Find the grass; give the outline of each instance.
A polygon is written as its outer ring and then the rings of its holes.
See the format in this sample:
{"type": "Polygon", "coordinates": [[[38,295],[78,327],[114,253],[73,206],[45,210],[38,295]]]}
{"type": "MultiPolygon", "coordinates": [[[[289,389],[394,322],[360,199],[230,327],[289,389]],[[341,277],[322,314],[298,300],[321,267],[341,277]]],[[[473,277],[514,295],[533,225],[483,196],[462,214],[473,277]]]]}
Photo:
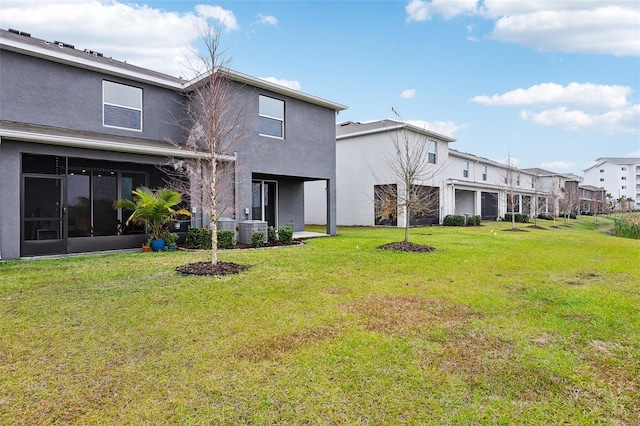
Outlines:
{"type": "Polygon", "coordinates": [[[177,275],[175,266],[208,258],[206,253],[192,252],[118,254],[0,263],[0,424],[466,424],[635,424],[640,416],[640,241],[611,236],[598,230],[612,221],[582,217],[567,227],[552,229],[548,221],[538,221],[548,229],[503,233],[512,224],[490,223],[471,228],[428,227],[412,229],[411,241],[437,247],[433,253],[402,253],[377,250],[378,245],[403,239],[401,229],[340,228],[338,237],[313,239],[301,247],[220,252],[221,259],[252,266],[240,275],[217,278],[177,275]]]}

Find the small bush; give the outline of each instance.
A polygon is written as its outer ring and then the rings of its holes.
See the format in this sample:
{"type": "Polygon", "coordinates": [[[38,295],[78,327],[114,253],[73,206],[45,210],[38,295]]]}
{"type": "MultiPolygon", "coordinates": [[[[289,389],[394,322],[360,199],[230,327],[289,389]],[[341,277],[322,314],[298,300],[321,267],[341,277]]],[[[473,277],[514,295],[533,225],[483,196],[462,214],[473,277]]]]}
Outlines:
{"type": "Polygon", "coordinates": [[[278,239],[278,235],[274,226],[269,226],[267,230],[268,240],[269,241],[277,241],[278,239]]]}
{"type": "MultiPolygon", "coordinates": [[[[525,214],[517,213],[514,216],[516,224],[517,223],[529,223],[529,216],[525,214]]],[[[504,221],[511,222],[512,220],[512,213],[506,213],[504,216],[504,221]]]]}
{"type": "Polygon", "coordinates": [[[462,215],[446,215],[443,221],[443,225],[446,226],[465,226],[465,217],[462,215]]]}
{"type": "Polygon", "coordinates": [[[264,244],[264,232],[257,231],[253,231],[251,239],[251,243],[253,247],[262,247],[264,244]]]}
{"type": "Polygon", "coordinates": [[[553,216],[551,214],[547,213],[541,213],[538,215],[538,219],[551,220],[553,220],[553,216]]]}
{"type": "Polygon", "coordinates": [[[613,229],[614,235],[621,237],[635,239],[640,239],[640,214],[633,213],[635,214],[630,214],[625,217],[619,219],[615,219],[613,229]]]}
{"type": "Polygon", "coordinates": [[[223,249],[232,249],[235,244],[235,231],[228,229],[217,230],[218,245],[217,243],[218,248],[223,249]]]}
{"type": "Polygon", "coordinates": [[[289,225],[284,225],[286,226],[281,226],[278,231],[278,237],[281,244],[286,245],[291,245],[293,241],[293,227],[289,225]]]}
{"type": "Polygon", "coordinates": [[[475,216],[470,216],[467,221],[467,226],[480,226],[482,222],[482,219],[480,215],[473,215],[475,216]]]}
{"type": "Polygon", "coordinates": [[[209,229],[190,226],[187,231],[186,244],[187,248],[198,249],[212,249],[212,231],[209,229]]]}

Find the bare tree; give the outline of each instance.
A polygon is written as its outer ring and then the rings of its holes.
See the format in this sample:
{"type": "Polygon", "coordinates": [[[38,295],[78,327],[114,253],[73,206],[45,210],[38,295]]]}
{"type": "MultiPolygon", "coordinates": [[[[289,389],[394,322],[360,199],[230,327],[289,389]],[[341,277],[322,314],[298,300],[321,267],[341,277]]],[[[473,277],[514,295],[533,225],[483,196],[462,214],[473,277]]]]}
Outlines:
{"type": "Polygon", "coordinates": [[[512,207],[511,208],[511,212],[512,230],[516,228],[515,221],[515,204],[517,193],[517,189],[519,185],[520,181],[520,174],[515,166],[515,162],[513,158],[509,153],[506,162],[507,169],[503,172],[504,183],[506,186],[506,190],[508,206],[512,207]]]}
{"type": "Polygon", "coordinates": [[[179,144],[182,148],[196,154],[187,159],[176,162],[176,174],[185,176],[189,179],[172,179],[175,185],[187,185],[191,203],[202,210],[203,219],[209,219],[212,236],[211,262],[214,266],[218,261],[217,236],[217,220],[234,207],[234,182],[236,159],[232,147],[244,136],[240,126],[244,111],[244,104],[239,98],[238,89],[229,77],[228,61],[224,60],[220,48],[220,28],[207,27],[200,28],[201,38],[205,48],[203,53],[197,53],[200,63],[189,63],[189,69],[199,76],[194,79],[194,83],[184,95],[185,99],[184,104],[185,118],[177,123],[189,134],[185,144],[179,144]]]}
{"type": "MultiPolygon", "coordinates": [[[[561,202],[561,209],[563,213],[565,220],[565,225],[567,225],[571,214],[576,212],[580,205],[578,181],[568,181],[565,183],[565,187],[563,191],[563,196],[561,202]]],[[[576,219],[578,216],[576,213],[576,219]]]]}
{"type": "Polygon", "coordinates": [[[553,219],[553,227],[555,228],[557,227],[556,220],[559,210],[559,201],[561,196],[562,190],[560,184],[560,180],[558,177],[554,177],[549,188],[548,187],[547,196],[551,201],[551,212],[553,219]]]}
{"type": "Polygon", "coordinates": [[[384,159],[388,174],[392,180],[399,184],[377,185],[374,190],[375,202],[380,216],[388,216],[395,217],[399,214],[405,215],[405,225],[404,242],[408,244],[411,218],[415,216],[433,214],[439,212],[439,190],[427,184],[432,183],[441,166],[437,166],[436,142],[429,139],[427,135],[409,128],[396,110],[392,108],[393,113],[399,118],[403,125],[397,132],[392,133],[393,152],[384,159]]]}

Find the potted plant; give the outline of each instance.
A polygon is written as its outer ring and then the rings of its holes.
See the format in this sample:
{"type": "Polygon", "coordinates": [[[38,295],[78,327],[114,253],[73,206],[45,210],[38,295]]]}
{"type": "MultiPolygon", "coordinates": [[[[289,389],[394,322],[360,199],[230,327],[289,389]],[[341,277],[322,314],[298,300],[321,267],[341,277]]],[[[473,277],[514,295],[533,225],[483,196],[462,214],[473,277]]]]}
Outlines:
{"type": "Polygon", "coordinates": [[[127,199],[119,200],[114,203],[114,208],[121,208],[133,211],[127,220],[127,224],[130,222],[146,225],[151,234],[151,249],[154,251],[160,251],[165,249],[165,242],[163,238],[163,225],[167,224],[179,216],[190,216],[190,211],[176,207],[182,202],[182,197],[180,193],[169,189],[159,189],[155,191],[144,187],[140,187],[133,191],[133,199],[127,199]]]}
{"type": "Polygon", "coordinates": [[[142,244],[142,251],[145,252],[149,252],[151,249],[151,238],[148,238],[146,242],[142,244]]]}
{"type": "Polygon", "coordinates": [[[167,245],[169,251],[175,251],[177,246],[176,241],[177,243],[178,235],[179,234],[171,232],[167,230],[164,234],[163,238],[167,245]]]}

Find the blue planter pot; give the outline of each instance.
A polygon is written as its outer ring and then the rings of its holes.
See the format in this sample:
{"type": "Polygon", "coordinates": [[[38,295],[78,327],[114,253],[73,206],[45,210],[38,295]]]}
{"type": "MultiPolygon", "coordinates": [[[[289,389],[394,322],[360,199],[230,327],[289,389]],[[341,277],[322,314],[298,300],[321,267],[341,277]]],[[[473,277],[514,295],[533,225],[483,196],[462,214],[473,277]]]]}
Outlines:
{"type": "Polygon", "coordinates": [[[152,240],[151,243],[151,250],[155,252],[162,251],[165,249],[165,241],[161,239],[159,240],[152,240]]]}

